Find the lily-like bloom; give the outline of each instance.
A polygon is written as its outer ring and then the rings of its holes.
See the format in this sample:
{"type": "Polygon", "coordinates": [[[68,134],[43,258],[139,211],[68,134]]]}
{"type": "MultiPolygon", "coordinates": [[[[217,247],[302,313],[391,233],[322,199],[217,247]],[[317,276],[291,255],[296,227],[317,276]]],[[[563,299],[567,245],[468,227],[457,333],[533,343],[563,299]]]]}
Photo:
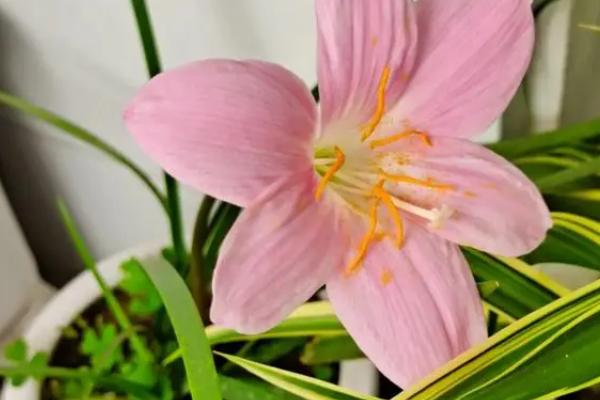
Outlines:
{"type": "Polygon", "coordinates": [[[245,208],[222,247],[214,279],[211,320],[249,335],[270,329],[325,285],[336,314],[360,347],[384,374],[404,388],[486,337],[482,308],[472,276],[458,244],[501,255],[518,257],[539,245],[551,223],[549,212],[535,186],[509,162],[466,139],[483,130],[507,107],[530,61],[534,32],[529,0],[316,0],[318,31],[318,77],[321,100],[318,106],[302,81],[283,67],[265,62],[214,60],[193,63],[159,75],[142,89],[125,111],[126,124],[145,151],[172,175],[203,192],[245,208]]]}

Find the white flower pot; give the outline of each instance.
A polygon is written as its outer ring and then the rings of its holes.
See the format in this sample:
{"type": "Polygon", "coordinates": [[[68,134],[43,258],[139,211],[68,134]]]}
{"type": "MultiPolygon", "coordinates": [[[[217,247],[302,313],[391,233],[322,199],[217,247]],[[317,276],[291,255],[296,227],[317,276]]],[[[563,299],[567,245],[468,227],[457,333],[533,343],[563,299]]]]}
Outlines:
{"type": "MultiPolygon", "coordinates": [[[[30,354],[41,351],[51,354],[61,336],[63,327],[67,326],[101,296],[101,292],[91,273],[86,270],[77,276],[55,295],[32,321],[22,338],[27,342],[30,354]]],[[[366,393],[373,393],[377,386],[377,373],[367,360],[357,360],[342,363],[340,371],[340,384],[347,387],[366,393]]],[[[117,254],[98,263],[98,270],[107,282],[109,286],[114,287],[121,279],[120,265],[130,258],[135,257],[142,261],[157,256],[160,252],[161,246],[154,244],[142,246],[117,254]]],[[[23,386],[15,387],[7,383],[0,399],[5,400],[39,400],[41,385],[37,381],[30,379],[23,386]]]]}

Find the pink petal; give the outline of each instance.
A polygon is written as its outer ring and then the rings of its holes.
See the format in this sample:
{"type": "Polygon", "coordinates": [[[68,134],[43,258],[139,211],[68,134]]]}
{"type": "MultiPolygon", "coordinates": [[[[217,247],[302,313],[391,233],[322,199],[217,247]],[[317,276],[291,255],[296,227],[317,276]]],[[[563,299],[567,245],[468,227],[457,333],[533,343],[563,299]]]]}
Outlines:
{"type": "Polygon", "coordinates": [[[400,250],[388,240],[376,244],[368,252],[361,269],[357,274],[349,277],[338,274],[328,282],[327,291],[337,315],[362,350],[384,375],[401,387],[406,388],[435,369],[469,348],[485,339],[486,333],[482,307],[475,284],[467,264],[458,247],[428,233],[421,228],[413,225],[407,228],[407,241],[400,250]]]}
{"type": "Polygon", "coordinates": [[[242,206],[249,204],[268,185],[281,178],[298,172],[308,166],[310,142],[315,133],[316,107],[307,88],[295,75],[283,68],[273,64],[255,61],[242,62],[219,60],[211,60],[192,63],[164,73],[151,80],[129,104],[124,116],[127,127],[145,151],[167,171],[178,179],[205,193],[242,206]]]}
{"type": "Polygon", "coordinates": [[[519,256],[527,253],[536,248],[544,239],[547,231],[552,225],[550,214],[538,189],[521,171],[504,159],[484,147],[466,140],[450,138],[436,137],[433,141],[433,146],[419,152],[417,143],[411,150],[405,149],[411,156],[407,172],[415,176],[430,178],[440,183],[451,185],[454,189],[440,191],[422,190],[412,199],[416,202],[426,203],[433,207],[445,205],[455,212],[439,229],[431,230],[445,239],[495,254],[507,256],[519,256]]]}
{"type": "Polygon", "coordinates": [[[366,123],[374,112],[377,102],[377,89],[385,67],[391,68],[390,80],[385,98],[390,105],[396,102],[406,85],[406,78],[410,73],[414,62],[416,43],[416,28],[411,1],[387,0],[368,1],[360,0],[316,0],[316,7],[318,34],[318,76],[321,101],[323,123],[326,127],[333,120],[351,116],[353,123],[366,123]]]}
{"type": "Polygon", "coordinates": [[[214,298],[211,311],[211,318],[214,323],[248,334],[254,334],[270,329],[297,307],[307,300],[320,288],[343,261],[343,254],[348,247],[345,243],[337,208],[327,197],[315,203],[314,190],[317,181],[311,170],[281,184],[275,184],[252,205],[243,212],[223,244],[213,283],[214,298]]]}
{"type": "Polygon", "coordinates": [[[504,111],[519,85],[529,64],[534,40],[534,27],[530,0],[478,0],[422,0],[417,2],[417,19],[419,40],[418,57],[413,75],[403,97],[392,113],[398,121],[407,119],[413,127],[427,132],[432,135],[469,137],[482,132],[504,111]]]}

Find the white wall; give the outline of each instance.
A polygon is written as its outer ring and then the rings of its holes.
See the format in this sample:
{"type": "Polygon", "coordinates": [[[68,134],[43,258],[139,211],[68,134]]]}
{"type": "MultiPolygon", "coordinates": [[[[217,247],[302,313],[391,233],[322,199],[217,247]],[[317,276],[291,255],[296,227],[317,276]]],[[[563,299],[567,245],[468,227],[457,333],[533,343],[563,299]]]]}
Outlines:
{"type": "MultiPolygon", "coordinates": [[[[91,130],[126,153],[162,183],[160,172],[138,149],[124,129],[121,120],[121,111],[125,103],[146,79],[146,73],[129,1],[121,0],[82,1],[78,0],[0,0],[0,87],[68,117],[91,130]]],[[[12,124],[4,117],[0,126],[0,173],[44,276],[55,283],[63,283],[78,267],[78,262],[67,241],[54,211],[55,196],[64,197],[75,215],[95,255],[102,257],[135,244],[167,236],[167,231],[161,209],[135,178],[97,153],[57,134],[45,125],[20,118],[12,124]]],[[[154,0],[149,2],[164,65],[168,67],[206,57],[258,58],[282,63],[309,82],[315,82],[315,42],[312,1],[234,0],[154,0]]],[[[187,227],[192,223],[199,195],[187,190],[183,197],[187,227]]]]}

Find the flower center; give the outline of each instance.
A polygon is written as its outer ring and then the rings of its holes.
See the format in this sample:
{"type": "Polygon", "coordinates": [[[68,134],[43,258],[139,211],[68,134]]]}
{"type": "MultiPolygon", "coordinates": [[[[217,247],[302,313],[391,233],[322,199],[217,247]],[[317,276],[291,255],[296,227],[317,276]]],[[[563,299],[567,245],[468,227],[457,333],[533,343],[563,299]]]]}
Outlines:
{"type": "Polygon", "coordinates": [[[391,239],[397,247],[401,248],[404,242],[404,216],[408,214],[428,221],[431,229],[440,228],[446,220],[452,216],[453,210],[443,204],[438,207],[426,207],[413,195],[416,189],[422,192],[441,193],[454,190],[453,186],[436,180],[430,177],[422,177],[411,174],[409,154],[396,151],[385,151],[386,147],[400,141],[417,139],[425,149],[434,145],[426,133],[409,128],[388,136],[369,140],[377,130],[386,112],[385,92],[390,78],[390,70],[386,67],[383,71],[377,91],[377,106],[371,119],[360,131],[360,146],[346,146],[347,152],[342,145],[329,145],[315,149],[313,164],[316,172],[321,178],[315,193],[316,200],[320,200],[328,188],[355,212],[365,217],[368,222],[368,227],[356,249],[356,254],[345,269],[346,275],[352,275],[359,270],[371,244],[378,240],[391,239]]]}

